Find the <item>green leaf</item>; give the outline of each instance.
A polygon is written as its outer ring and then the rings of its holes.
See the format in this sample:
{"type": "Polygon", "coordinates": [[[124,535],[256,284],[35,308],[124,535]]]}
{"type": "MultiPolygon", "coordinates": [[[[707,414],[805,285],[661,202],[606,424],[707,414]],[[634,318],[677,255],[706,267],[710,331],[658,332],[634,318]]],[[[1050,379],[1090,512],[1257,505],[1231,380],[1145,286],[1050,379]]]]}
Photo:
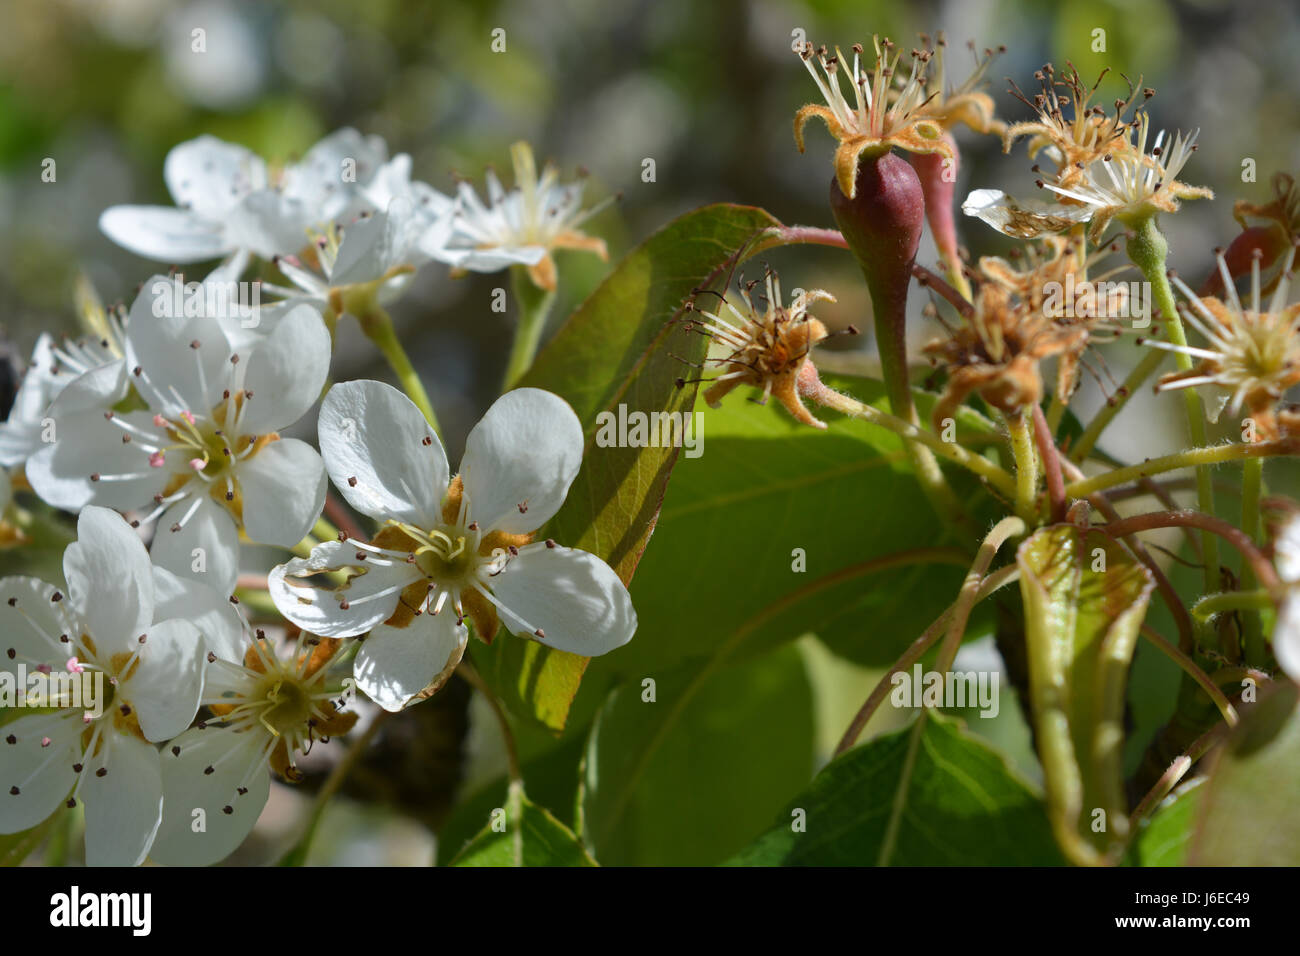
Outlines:
{"type": "Polygon", "coordinates": [[[469,844],[450,862],[452,866],[497,867],[525,866],[569,866],[588,867],[597,865],[570,829],[560,822],[547,810],[534,804],[519,790],[514,790],[508,799],[501,825],[496,828],[490,821],[469,844]]]}
{"type": "Polygon", "coordinates": [[[1151,573],[1134,558],[1126,546],[1095,530],[1084,531],[1071,524],[1037,530],[1016,552],[1025,612],[1031,704],[1040,758],[1043,763],[1049,811],[1058,841],[1073,861],[1084,865],[1116,861],[1122,856],[1127,837],[1127,806],[1123,783],[1123,711],[1128,669],[1154,584],[1151,573]]]}
{"type": "Polygon", "coordinates": [[[1265,693],[1261,693],[1258,703],[1248,709],[1214,760],[1201,802],[1188,864],[1202,866],[1300,866],[1300,751],[1300,688],[1286,680],[1265,693]]]}
{"type": "MultiPolygon", "coordinates": [[[[762,408],[737,392],[704,414],[703,455],[679,461],[660,514],[654,546],[647,550],[631,589],[639,617],[638,637],[598,663],[620,675],[633,677],[686,660],[714,655],[737,630],[745,630],[739,658],[812,631],[839,655],[869,666],[890,665],[955,597],[971,558],[945,542],[942,527],[913,477],[899,438],[886,430],[824,412],[829,428],[823,432],[798,423],[774,403],[762,408]]],[[[881,383],[826,379],[865,401],[883,404],[881,383]]],[[[917,394],[923,406],[933,399],[917,394]]]]}
{"type": "Polygon", "coordinates": [[[796,646],[787,646],[759,659],[728,668],[688,666],[654,675],[653,700],[640,680],[618,688],[601,709],[588,742],[584,800],[584,835],[599,859],[607,865],[714,865],[739,850],[813,774],[815,732],[811,689],[803,660],[796,646]]]}
{"type": "Polygon", "coordinates": [[[1040,795],[1015,773],[999,753],[966,731],[961,721],[927,710],[907,729],[874,739],[833,761],[788,806],[771,829],[730,861],[730,865],[757,866],[795,865],[834,866],[875,865],[933,866],[938,865],[1057,865],[1063,862],[1055,845],[1040,795]]]}
{"type": "MultiPolygon", "coordinates": [[[[586,742],[580,735],[573,735],[531,760],[523,758],[521,770],[532,800],[539,805],[545,807],[564,825],[573,827],[580,774],[579,769],[586,742]]],[[[508,778],[503,774],[458,800],[457,806],[437,834],[436,865],[446,865],[461,853],[467,844],[476,837],[495,808],[504,807],[508,796],[508,778]]]]}
{"type": "Polygon", "coordinates": [[[1147,867],[1160,867],[1181,866],[1185,864],[1203,792],[1202,780],[1198,779],[1177,794],[1172,801],[1161,807],[1143,826],[1135,841],[1131,861],[1135,865],[1147,867]]]}
{"type": "MultiPolygon", "coordinates": [[[[557,332],[519,384],[549,390],[568,400],[582,422],[587,441],[583,467],[570,491],[565,505],[543,532],[567,545],[590,551],[608,562],[629,583],[652,531],[678,448],[599,448],[595,443],[600,412],[689,412],[694,402],[695,387],[678,388],[675,382],[690,370],[683,362],[702,362],[708,342],[704,336],[689,334],[673,321],[693,290],[724,281],[747,247],[779,223],[761,209],[720,203],[695,210],[673,221],[628,254],[557,332]]],[[[508,640],[474,652],[480,670],[511,710],[558,731],[563,728],[588,660],[531,642],[508,640]]]]}

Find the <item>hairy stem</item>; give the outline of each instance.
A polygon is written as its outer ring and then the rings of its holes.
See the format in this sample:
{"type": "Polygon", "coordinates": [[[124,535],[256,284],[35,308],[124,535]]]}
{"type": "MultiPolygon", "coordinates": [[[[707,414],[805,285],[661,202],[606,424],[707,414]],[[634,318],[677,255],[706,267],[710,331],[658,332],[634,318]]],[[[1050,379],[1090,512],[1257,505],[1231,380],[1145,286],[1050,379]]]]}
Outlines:
{"type": "MultiPolygon", "coordinates": [[[[1150,285],[1154,299],[1154,305],[1160,311],[1169,342],[1176,346],[1185,346],[1187,341],[1166,268],[1168,245],[1158,228],[1155,215],[1148,215],[1138,223],[1127,244],[1128,254],[1150,285]]],[[[1194,446],[1202,447],[1207,444],[1206,425],[1200,400],[1193,389],[1185,389],[1184,396],[1190,437],[1194,446]]],[[[1219,567],[1218,546],[1212,534],[1207,531],[1202,534],[1205,588],[1211,591],[1218,586],[1219,567]]],[[[1213,515],[1215,511],[1210,471],[1205,465],[1198,465],[1196,473],[1198,510],[1207,515],[1213,515]]],[[[1176,365],[1181,372],[1192,368],[1191,356],[1175,352],[1176,365]]]]}
{"type": "MultiPolygon", "coordinates": [[[[853,747],[868,723],[893,686],[891,680],[893,675],[915,664],[942,635],[956,606],[951,606],[943,612],[891,667],[881,678],[846,730],[835,750],[834,756],[838,757],[853,747]]],[[[1018,578],[1019,568],[1015,565],[1009,565],[989,574],[983,581],[976,595],[978,601],[1018,578]]]]}
{"type": "Polygon", "coordinates": [[[1205,733],[1190,745],[1185,752],[1175,759],[1161,777],[1142,799],[1130,815],[1130,833],[1136,836],[1137,832],[1136,825],[1148,815],[1173,789],[1191,767],[1213,746],[1221,740],[1226,732],[1222,725],[1205,733]]]}
{"type": "Polygon", "coordinates": [[[1030,417],[1023,410],[1018,414],[1008,414],[1004,416],[1010,439],[1010,443],[1016,471],[1016,486],[1015,511],[1026,523],[1034,520],[1038,481],[1037,458],[1030,417]]]}
{"type": "MultiPolygon", "coordinates": [[[[1292,439],[1282,439],[1278,441],[1252,444],[1228,444],[1195,448],[1102,473],[1093,477],[1072,482],[1065,489],[1067,495],[1073,498],[1086,497],[1094,492],[1125,484],[1157,474],[1182,468],[1193,467],[1208,475],[1208,466],[1227,462],[1290,454],[1296,452],[1296,442],[1292,439]]],[[[1217,588],[1217,577],[1210,589],[1217,588]]]]}
{"type": "Polygon", "coordinates": [[[1223,592],[1204,596],[1192,605],[1191,614],[1202,622],[1207,621],[1217,614],[1227,611],[1238,610],[1262,610],[1272,606],[1271,594],[1265,589],[1248,590],[1223,592]]]}
{"type": "Polygon", "coordinates": [[[1222,538],[1237,549],[1249,563],[1262,584],[1277,601],[1282,593],[1282,585],[1273,566],[1250,538],[1234,526],[1222,519],[1196,511],[1179,511],[1157,512],[1123,518],[1117,521],[1112,521],[1103,526],[1107,533],[1115,537],[1120,537],[1137,532],[1170,527],[1192,527],[1222,538]]]}
{"type": "Polygon", "coordinates": [[[936,670],[943,674],[951,669],[972,611],[979,597],[980,589],[986,577],[988,568],[1000,548],[1008,539],[1024,534],[1026,527],[1025,521],[1017,517],[1007,517],[998,522],[984,539],[969,570],[957,599],[953,604],[946,635],[936,660],[936,670]]]}
{"type": "Polygon", "coordinates": [[[916,425],[879,410],[818,383],[805,396],[818,404],[893,432],[912,443],[922,444],[934,453],[979,475],[1008,497],[1016,495],[1016,481],[1007,471],[979,455],[972,453],[956,443],[944,442],[940,438],[916,425]]]}
{"type": "Polygon", "coordinates": [[[1036,405],[1034,409],[1034,437],[1044,469],[1045,484],[1048,492],[1049,506],[1049,517],[1052,522],[1062,522],[1066,517],[1066,495],[1060,454],[1053,437],[1054,430],[1047,416],[1045,416],[1040,406],[1036,405]]]}

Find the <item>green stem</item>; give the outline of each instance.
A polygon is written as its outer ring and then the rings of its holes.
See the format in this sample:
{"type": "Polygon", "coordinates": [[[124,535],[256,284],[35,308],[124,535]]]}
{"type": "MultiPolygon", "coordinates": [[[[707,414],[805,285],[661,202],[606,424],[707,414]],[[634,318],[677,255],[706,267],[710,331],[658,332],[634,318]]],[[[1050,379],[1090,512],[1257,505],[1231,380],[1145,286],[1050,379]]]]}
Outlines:
{"type": "MultiPolygon", "coordinates": [[[[1135,233],[1128,239],[1127,250],[1130,258],[1143,274],[1151,288],[1155,306],[1161,313],[1168,340],[1174,346],[1185,346],[1187,342],[1166,268],[1168,245],[1158,228],[1155,215],[1148,215],[1135,225],[1135,233]]],[[[1192,444],[1199,447],[1207,445],[1206,426],[1200,399],[1194,390],[1186,388],[1183,392],[1192,444]]],[[[1204,583],[1207,591],[1217,589],[1220,571],[1217,541],[1212,534],[1202,531],[1202,538],[1204,583]]],[[[1198,510],[1207,515],[1214,515],[1214,501],[1210,469],[1200,465],[1196,471],[1198,510]]],[[[1192,357],[1176,351],[1175,360],[1180,372],[1192,369],[1192,357]]]]}
{"type": "Polygon", "coordinates": [[[1012,537],[1023,535],[1026,530],[1025,521],[1013,516],[1000,520],[982,542],[956,601],[953,606],[946,634],[937,656],[935,667],[939,673],[946,674],[952,667],[971,613],[979,598],[980,588],[985,582],[989,566],[1003,544],[1012,537]]]}
{"type": "Polygon", "coordinates": [[[1149,349],[1142,359],[1126,378],[1114,396],[1100,408],[1081,434],[1071,450],[1069,458],[1077,463],[1082,462],[1093,449],[1105,429],[1126,404],[1130,397],[1143,386],[1164,359],[1164,353],[1155,349],[1149,349]]]}
{"type": "Polygon", "coordinates": [[[1247,591],[1231,591],[1207,595],[1198,600],[1190,609],[1193,616],[1200,621],[1206,622],[1218,613],[1235,610],[1261,610],[1273,607],[1272,599],[1267,589],[1261,588],[1247,591]]]}
{"type": "Polygon", "coordinates": [[[930,432],[910,423],[827,387],[823,386],[807,396],[820,405],[891,431],[908,440],[909,447],[923,445],[934,453],[983,477],[1007,497],[1016,495],[1016,481],[1007,471],[979,455],[973,453],[954,442],[945,442],[930,432]]]}
{"type": "Polygon", "coordinates": [[[339,536],[339,529],[323,516],[316,521],[310,535],[320,541],[338,540],[339,536]]]}
{"type": "Polygon", "coordinates": [[[1010,438],[1011,448],[1016,467],[1016,512],[1027,524],[1034,521],[1038,479],[1037,460],[1030,416],[1022,411],[1018,414],[1004,415],[1010,438]]]}
{"type": "Polygon", "coordinates": [[[1051,436],[1055,436],[1058,432],[1066,410],[1066,403],[1062,401],[1058,393],[1053,389],[1046,415],[1046,421],[1051,436]]]}
{"type": "MultiPolygon", "coordinates": [[[[1065,490],[1070,498],[1086,497],[1093,493],[1161,473],[1182,468],[1193,467],[1208,474],[1208,466],[1238,460],[1245,460],[1295,453],[1295,442],[1283,441],[1249,444],[1227,444],[1208,447],[1196,448],[1117,469],[1071,483],[1065,490]]],[[[1218,590],[1217,578],[1212,589],[1218,590]]]]}
{"type": "MultiPolygon", "coordinates": [[[[906,670],[919,660],[945,632],[956,607],[950,604],[881,678],[846,730],[835,750],[833,757],[838,757],[852,748],[878,708],[895,686],[891,679],[893,674],[906,670]]],[[[1016,565],[1008,565],[988,575],[981,583],[976,594],[976,601],[983,599],[1003,586],[1018,579],[1020,568],[1016,565]]]]}
{"type": "Polygon", "coordinates": [[[403,390],[421,412],[434,431],[441,436],[440,426],[427,393],[397,336],[390,315],[380,306],[374,303],[359,319],[362,330],[377,346],[396,375],[403,390]]]}
{"type": "Polygon", "coordinates": [[[1144,623],[1141,627],[1141,633],[1155,646],[1178,665],[1190,679],[1194,681],[1211,699],[1228,725],[1233,726],[1237,723],[1238,719],[1235,709],[1211,676],[1206,673],[1190,656],[1168,641],[1144,623]]]}
{"type": "Polygon", "coordinates": [[[515,298],[518,305],[518,319],[511,351],[504,378],[503,392],[513,388],[530,368],[536,355],[547,318],[554,302],[555,292],[538,288],[531,280],[523,266],[514,266],[512,270],[512,281],[515,298]]]}
{"type": "Polygon", "coordinates": [[[1219,725],[1204,734],[1191,744],[1184,753],[1178,756],[1152,788],[1141,800],[1130,816],[1130,835],[1136,836],[1138,823],[1146,817],[1173,789],[1191,767],[1225,736],[1226,729],[1225,725],[1219,725]]]}

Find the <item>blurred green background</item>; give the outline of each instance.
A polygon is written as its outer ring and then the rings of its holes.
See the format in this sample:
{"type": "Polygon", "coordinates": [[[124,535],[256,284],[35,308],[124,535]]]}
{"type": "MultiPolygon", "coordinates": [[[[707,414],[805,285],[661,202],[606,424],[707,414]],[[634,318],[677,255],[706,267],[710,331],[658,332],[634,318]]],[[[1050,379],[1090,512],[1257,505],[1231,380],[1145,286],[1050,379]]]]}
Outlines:
{"type": "MultiPolygon", "coordinates": [[[[622,201],[588,224],[616,258],[669,219],[703,203],[726,201],[762,205],[786,223],[831,225],[826,199],[833,142],[818,125],[809,127],[807,156],[794,149],[790,120],[817,92],[790,44],[797,28],[815,43],[847,47],[878,32],[910,46],[919,31],[946,31],[951,79],[961,82],[970,62],[964,43],[1009,47],[987,76],[1001,118],[1026,119],[1027,108],[1006,93],[1006,76],[1030,92],[1041,63],[1073,61],[1087,81],[1109,66],[1102,104],[1125,91],[1120,72],[1159,91],[1149,108],[1157,127],[1201,130],[1199,151],[1182,178],[1215,189],[1218,201],[1190,203],[1164,222],[1175,267],[1196,285],[1212,263],[1212,249],[1233,238],[1232,200],[1267,201],[1271,173],[1300,167],[1300,74],[1293,65],[1300,34],[1300,6],[1290,2],[969,0],[942,2],[723,0],[718,2],[321,0],[0,0],[0,328],[10,353],[25,360],[40,330],[76,331],[72,299],[75,277],[84,269],[107,302],[130,300],[138,283],[164,268],[115,247],[96,228],[101,210],[117,203],[170,203],[162,179],[163,158],[174,144],[206,132],[245,145],[273,160],[290,160],[341,125],[384,136],[392,152],[411,152],[416,176],[449,193],[458,174],[479,183],[486,164],[509,173],[508,146],[522,137],[566,172],[588,169],[588,201],[622,192],[622,201]],[[206,30],[206,53],[190,51],[195,28],[206,30]],[[46,158],[57,162],[55,183],[40,180],[46,158]],[[491,50],[495,29],[505,29],[506,52],[491,50]],[[1255,160],[1255,183],[1241,181],[1245,159],[1255,160]],[[654,182],[641,179],[645,159],[654,159],[654,182]],[[1106,52],[1093,52],[1098,30],[1104,31],[1106,52]]],[[[491,310],[492,291],[508,285],[504,273],[453,280],[436,264],[424,268],[393,312],[445,425],[450,457],[456,461],[468,429],[496,395],[514,319],[491,310]]],[[[358,788],[388,786],[392,799],[409,807],[424,799],[437,817],[456,778],[482,782],[500,770],[500,752],[492,727],[466,713],[463,688],[421,708],[370,765],[415,768],[402,783],[382,784],[360,772],[358,788]]],[[[340,802],[315,852],[322,863],[428,862],[429,838],[419,825],[340,802]]],[[[853,260],[828,249],[781,252],[784,285],[829,288],[840,301],[817,312],[830,326],[870,328],[869,302],[853,260]]],[[[962,131],[958,200],[975,186],[1031,195],[1033,177],[1022,145],[1006,158],[997,140],[962,131]]],[[[1157,454],[1179,442],[1178,405],[1141,395],[1128,405],[1105,447],[1124,458],[1157,454]]],[[[821,735],[831,741],[846,721],[832,689],[855,707],[875,675],[832,662],[816,647],[804,647],[815,683],[821,735]]],[[[561,253],[557,322],[598,283],[606,268],[592,256],[561,253]]],[[[342,323],[335,378],[390,377],[379,356],[349,321],[342,323]]],[[[307,798],[280,789],[244,859],[256,859],[293,830],[307,798]]],[[[1012,244],[973,219],[958,224],[973,255],[1003,252],[1012,244]]],[[[1120,378],[1136,349],[1119,342],[1104,353],[1112,373],[1120,378]]],[[[1095,383],[1086,379],[1076,404],[1084,415],[1103,400],[1095,383]]],[[[1023,738],[1008,745],[1032,766],[1023,738]]],[[[920,261],[936,260],[927,237],[920,261]]],[[[1284,466],[1269,475],[1290,487],[1284,466]]]]}

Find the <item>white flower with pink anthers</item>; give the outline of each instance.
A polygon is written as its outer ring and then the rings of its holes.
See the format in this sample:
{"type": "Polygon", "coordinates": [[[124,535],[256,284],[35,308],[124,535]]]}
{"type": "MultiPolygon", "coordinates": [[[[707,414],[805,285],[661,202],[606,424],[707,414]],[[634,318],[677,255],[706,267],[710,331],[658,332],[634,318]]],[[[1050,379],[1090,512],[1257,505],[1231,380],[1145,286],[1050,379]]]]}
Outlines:
{"type": "Polygon", "coordinates": [[[46,413],[55,425],[54,439],[29,460],[27,470],[33,489],[50,505],[72,511],[94,504],[129,511],[149,510],[140,522],[159,521],[151,550],[155,561],[180,575],[194,576],[229,595],[238,572],[238,533],[241,528],[255,542],[292,548],[307,534],[322,511],[326,480],[320,456],[308,443],[279,436],[278,431],[296,422],[316,400],[329,372],[331,339],[317,311],[303,303],[288,310],[265,337],[236,351],[221,323],[207,316],[157,315],[153,306],[157,279],[147,283],[132,308],[126,336],[126,380],[145,409],[119,411],[124,396],[111,367],[93,370],[67,385],[46,413]]]}

